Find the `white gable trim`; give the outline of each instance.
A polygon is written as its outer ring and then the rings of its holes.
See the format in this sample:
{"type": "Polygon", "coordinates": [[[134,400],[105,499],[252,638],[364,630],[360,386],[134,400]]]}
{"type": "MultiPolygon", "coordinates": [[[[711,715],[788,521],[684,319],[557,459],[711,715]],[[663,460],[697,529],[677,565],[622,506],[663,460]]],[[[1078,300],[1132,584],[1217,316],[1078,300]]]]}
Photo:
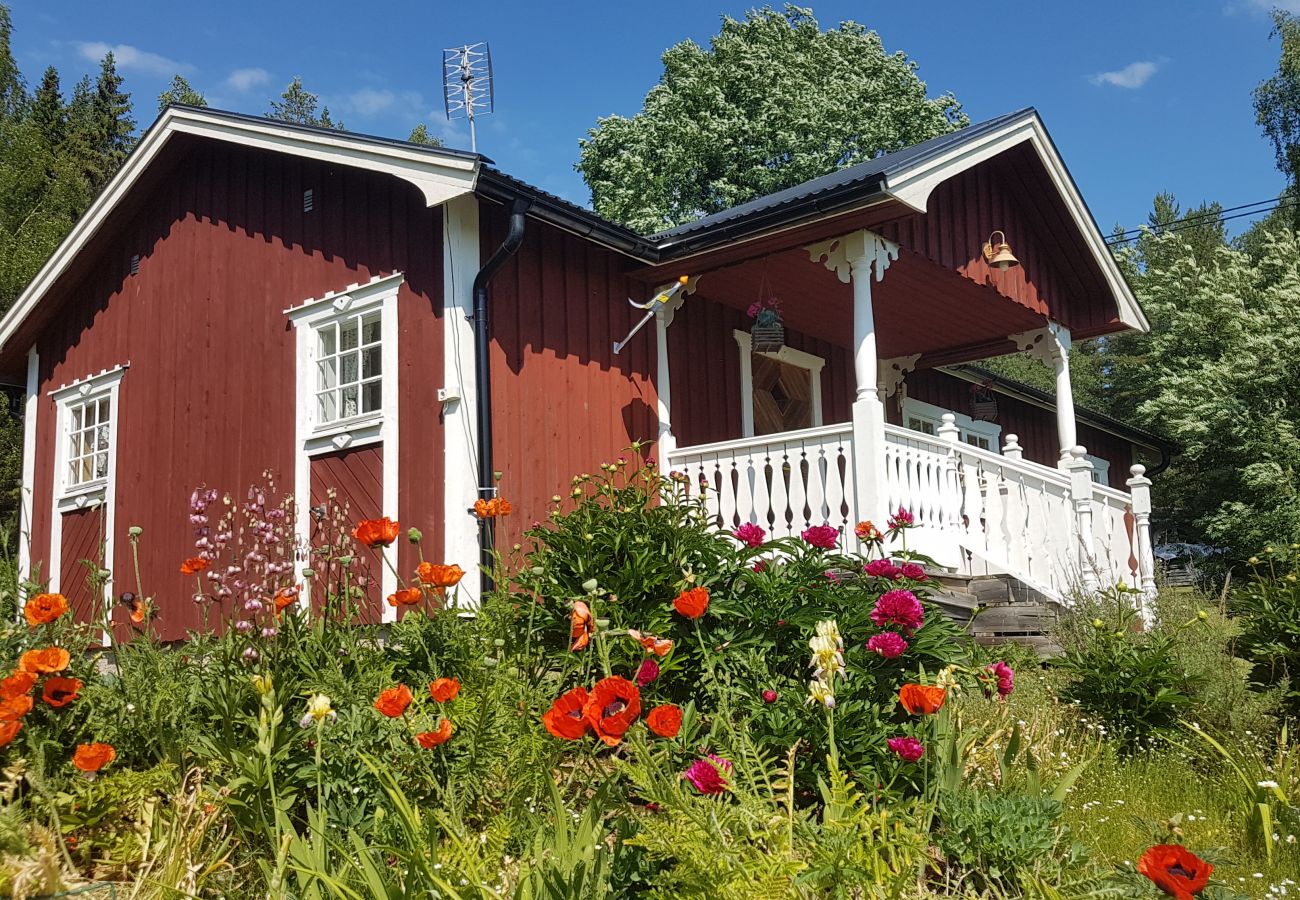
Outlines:
{"type": "Polygon", "coordinates": [[[110,213],[122,201],[173,135],[182,133],[395,175],[419,188],[430,207],[474,190],[480,167],[479,161],[435,154],[412,147],[362,139],[343,132],[316,132],[296,129],[261,120],[248,120],[195,109],[169,107],[146,133],[127,160],[0,321],[0,347],[9,343],[22,323],[104,223],[110,213]]]}
{"type": "Polygon", "coordinates": [[[1149,331],[1150,327],[1083,199],[1038,116],[1034,113],[1017,118],[977,139],[960,143],[946,152],[922,161],[898,174],[887,176],[887,193],[919,212],[926,213],[930,195],[939,184],[972,167],[1025,142],[1030,143],[1044,165],[1050,180],[1065,204],[1075,225],[1094,257],[1116,301],[1120,319],[1124,324],[1143,332],[1149,331]]]}

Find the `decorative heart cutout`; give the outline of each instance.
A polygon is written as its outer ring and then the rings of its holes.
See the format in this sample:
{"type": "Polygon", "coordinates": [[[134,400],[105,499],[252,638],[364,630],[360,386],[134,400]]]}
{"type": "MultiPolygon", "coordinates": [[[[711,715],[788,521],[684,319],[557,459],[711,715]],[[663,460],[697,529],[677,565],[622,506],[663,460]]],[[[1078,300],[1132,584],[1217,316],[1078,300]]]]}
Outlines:
{"type": "Polygon", "coordinates": [[[351,443],[352,439],[351,435],[347,434],[339,434],[332,439],[332,443],[339,449],[343,449],[351,443]]]}
{"type": "Polygon", "coordinates": [[[84,383],[78,386],[79,393],[83,396],[87,395],[90,391],[91,388],[89,383],[84,383]]]}
{"type": "Polygon", "coordinates": [[[75,498],[74,502],[76,506],[80,509],[85,507],[88,501],[88,499],[84,494],[75,498]]]}
{"type": "Polygon", "coordinates": [[[339,311],[345,311],[352,303],[352,297],[348,295],[340,295],[334,299],[332,304],[335,309],[339,311]]]}

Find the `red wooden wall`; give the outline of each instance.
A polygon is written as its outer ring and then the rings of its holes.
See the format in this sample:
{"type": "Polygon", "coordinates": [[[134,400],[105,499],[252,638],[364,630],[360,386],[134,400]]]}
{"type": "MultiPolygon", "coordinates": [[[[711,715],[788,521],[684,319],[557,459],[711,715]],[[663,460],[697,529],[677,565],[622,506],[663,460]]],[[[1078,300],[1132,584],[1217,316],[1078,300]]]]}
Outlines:
{"type": "Polygon", "coordinates": [[[106,225],[71,277],[44,303],[64,305],[39,339],[41,394],[38,422],[32,559],[48,559],[56,411],[48,390],[129,361],[120,389],[117,465],[115,593],[131,586],[127,527],[142,526],[141,557],[145,589],[160,601],[160,632],[171,639],[200,624],[200,612],[189,599],[193,585],[179,575],[178,564],[193,551],[186,506],[191,489],[202,483],[238,495],[266,469],[274,471],[280,490],[292,491],[295,407],[295,349],[293,332],[282,310],[311,298],[400,269],[407,277],[399,295],[403,483],[401,515],[419,523],[430,546],[441,546],[442,440],[435,391],[442,384],[441,291],[441,210],[427,208],[415,188],[392,177],[224,144],[174,138],[151,183],[136,189],[134,205],[106,225]],[[315,209],[303,213],[303,190],[315,191],[315,209]],[[128,274],[131,255],[142,256],[137,276],[128,274]]]}
{"type": "MultiPolygon", "coordinates": [[[[634,440],[653,440],[657,434],[653,326],[647,326],[619,355],[612,352],[612,343],[623,339],[641,313],[628,307],[633,290],[624,274],[627,265],[622,257],[530,218],[521,248],[501,269],[491,284],[492,344],[491,365],[495,469],[504,474],[500,492],[513,503],[514,513],[503,522],[498,535],[498,548],[508,553],[523,530],[546,516],[552,495],[568,496],[573,475],[598,472],[599,464],[619,457],[634,440]]],[[[483,203],[481,252],[484,260],[499,246],[506,232],[507,214],[500,206],[483,203]]]]}

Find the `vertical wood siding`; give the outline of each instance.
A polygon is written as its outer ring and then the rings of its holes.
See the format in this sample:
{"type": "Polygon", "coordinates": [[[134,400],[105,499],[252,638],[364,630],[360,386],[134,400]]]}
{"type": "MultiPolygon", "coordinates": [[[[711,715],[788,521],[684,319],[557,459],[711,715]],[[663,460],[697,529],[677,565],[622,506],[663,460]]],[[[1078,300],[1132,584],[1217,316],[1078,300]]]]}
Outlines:
{"type": "MultiPolygon", "coordinates": [[[[384,447],[376,444],[341,452],[313,457],[311,461],[311,505],[320,506],[330,503],[346,509],[352,522],[382,516],[383,459],[384,447]]],[[[362,612],[367,621],[379,621],[384,601],[381,589],[383,563],[378,552],[358,546],[357,551],[369,576],[362,612]]],[[[323,597],[312,597],[313,608],[320,607],[323,597]]],[[[404,539],[399,539],[397,546],[407,543],[404,539]]]]}
{"type": "MultiPolygon", "coordinates": [[[[546,516],[552,495],[568,496],[572,476],[597,471],[600,463],[616,459],[635,440],[653,440],[657,433],[653,327],[648,325],[619,355],[612,352],[613,342],[623,339],[641,313],[628,307],[628,297],[642,295],[624,277],[628,264],[622,257],[530,218],[522,247],[500,270],[490,286],[492,325],[491,371],[494,426],[494,467],[503,474],[501,493],[513,503],[514,513],[502,522],[497,547],[507,554],[524,529],[546,516]]],[[[484,260],[499,246],[506,232],[508,214],[497,205],[483,204],[481,253],[484,260]]]]}
{"type": "Polygon", "coordinates": [[[111,221],[48,303],[65,305],[39,339],[41,390],[37,444],[33,560],[47,559],[53,475],[55,412],[48,390],[113,366],[131,362],[121,383],[117,459],[115,593],[128,587],[129,557],[128,526],[142,526],[141,559],[144,581],[161,605],[160,630],[165,638],[178,638],[201,622],[177,565],[193,551],[186,506],[191,489],[202,483],[238,495],[269,468],[282,491],[292,491],[295,414],[295,343],[284,309],[324,293],[399,270],[407,275],[399,297],[401,396],[402,516],[419,525],[433,546],[441,546],[442,440],[434,394],[442,381],[441,294],[441,210],[426,208],[417,190],[394,178],[260,151],[177,138],[121,216],[111,221]],[[303,213],[303,190],[315,191],[315,210],[303,213]],[[128,275],[131,255],[142,256],[138,275],[128,275]]]}

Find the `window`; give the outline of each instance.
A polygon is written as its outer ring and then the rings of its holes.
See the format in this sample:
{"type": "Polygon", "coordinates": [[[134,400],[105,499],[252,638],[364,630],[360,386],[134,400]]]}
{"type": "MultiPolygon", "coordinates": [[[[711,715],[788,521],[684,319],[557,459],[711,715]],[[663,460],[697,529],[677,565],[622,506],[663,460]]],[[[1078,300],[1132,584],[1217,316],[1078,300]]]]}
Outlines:
{"type": "Polygon", "coordinates": [[[1105,485],[1109,485],[1109,477],[1110,461],[1087,453],[1084,457],[1089,460],[1093,465],[1091,476],[1094,483],[1105,485]]]}
{"type": "Polygon", "coordinates": [[[316,426],[323,426],[364,415],[378,413],[382,408],[382,326],[380,310],[376,309],[365,313],[347,316],[315,326],[317,349],[316,378],[316,426]]]}
{"type": "Polygon", "coordinates": [[[114,467],[119,382],[127,367],[121,366],[62,387],[50,393],[56,404],[58,436],[56,465],[57,497],[62,507],[65,501],[78,500],[77,507],[93,499],[107,497],[106,489],[114,467]]]}
{"type": "Polygon", "coordinates": [[[905,396],[903,406],[903,418],[909,429],[929,435],[937,435],[942,424],[942,415],[952,412],[955,417],[955,423],[959,430],[958,439],[965,444],[994,453],[1000,453],[1001,435],[1001,426],[993,422],[973,420],[969,415],[949,410],[905,396]]]}
{"type": "Polygon", "coordinates": [[[748,331],[735,330],[734,336],[740,351],[741,379],[741,416],[743,437],[792,431],[822,425],[821,374],[826,361],[822,358],[787,346],[776,352],[753,352],[751,337],[748,331]]]}
{"type": "Polygon", "coordinates": [[[907,417],[907,427],[911,430],[918,431],[928,435],[935,435],[939,426],[935,421],[924,417],[913,415],[907,417]]]}

